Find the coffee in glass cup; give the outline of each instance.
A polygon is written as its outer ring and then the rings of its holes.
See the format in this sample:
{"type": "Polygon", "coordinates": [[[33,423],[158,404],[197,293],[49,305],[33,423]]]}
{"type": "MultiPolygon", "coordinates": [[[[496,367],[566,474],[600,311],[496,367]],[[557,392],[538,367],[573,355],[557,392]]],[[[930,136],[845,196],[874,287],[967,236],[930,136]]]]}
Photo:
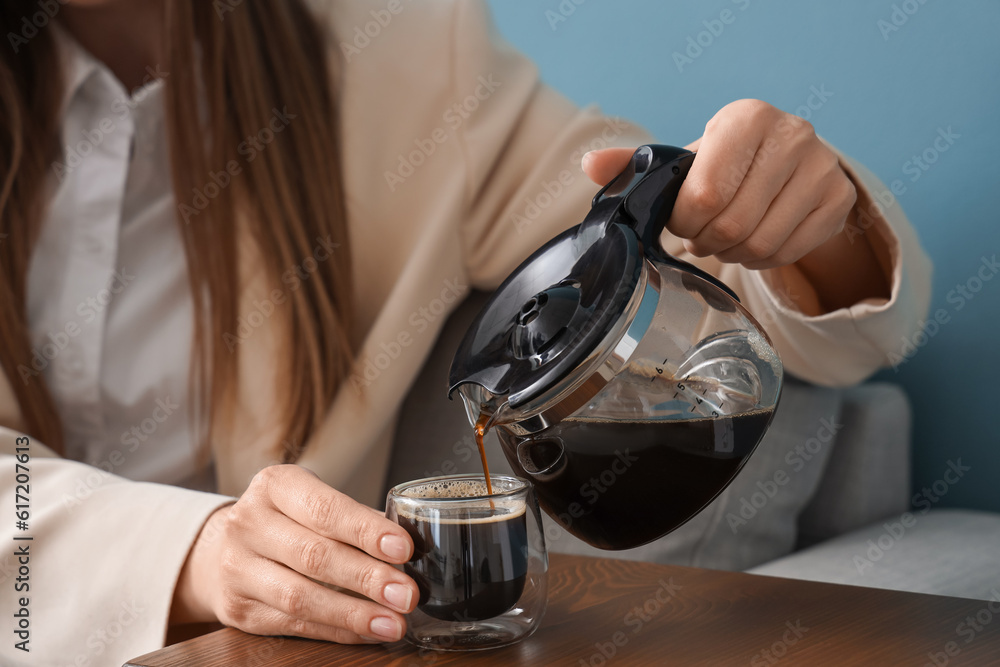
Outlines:
{"type": "Polygon", "coordinates": [[[547,558],[538,507],[531,485],[525,479],[503,476],[492,476],[493,494],[488,493],[484,476],[471,474],[431,478],[400,484],[389,492],[386,515],[408,531],[414,543],[414,555],[402,569],[417,582],[420,597],[416,610],[408,616],[407,640],[420,647],[446,650],[470,650],[497,647],[513,643],[529,635],[537,626],[545,609],[547,558]]]}

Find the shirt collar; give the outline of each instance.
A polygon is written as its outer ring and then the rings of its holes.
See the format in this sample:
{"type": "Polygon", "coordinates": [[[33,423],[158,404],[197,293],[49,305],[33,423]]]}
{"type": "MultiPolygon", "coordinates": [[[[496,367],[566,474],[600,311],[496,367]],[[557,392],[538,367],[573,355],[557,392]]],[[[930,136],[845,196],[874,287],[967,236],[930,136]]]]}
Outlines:
{"type": "Polygon", "coordinates": [[[54,31],[64,82],[60,111],[64,115],[72,100],[87,80],[97,72],[103,65],[98,60],[79,44],[71,34],[55,21],[50,26],[54,31]]]}
{"type": "Polygon", "coordinates": [[[156,98],[163,83],[162,79],[152,78],[131,92],[127,91],[105,64],[90,53],[63,27],[55,23],[53,26],[64,79],[64,87],[61,108],[62,114],[66,113],[73,99],[93,76],[103,76],[111,87],[116,97],[120,96],[123,102],[142,91],[144,97],[156,98]]]}

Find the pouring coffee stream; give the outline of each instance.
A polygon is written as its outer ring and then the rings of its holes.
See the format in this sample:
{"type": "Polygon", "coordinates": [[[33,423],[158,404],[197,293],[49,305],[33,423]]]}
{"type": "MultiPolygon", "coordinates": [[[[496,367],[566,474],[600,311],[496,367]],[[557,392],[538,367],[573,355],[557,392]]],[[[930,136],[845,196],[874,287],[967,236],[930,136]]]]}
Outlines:
{"type": "Polygon", "coordinates": [[[489,470],[484,441],[492,415],[484,413],[479,416],[474,425],[475,436],[480,454],[488,494],[493,496],[493,490],[489,470]]]}
{"type": "Polygon", "coordinates": [[[533,481],[541,506],[564,528],[592,545],[607,549],[626,549],[657,539],[693,517],[731,482],[767,429],[780,395],[782,366],[764,331],[728,287],[709,274],[664,252],[658,241],[695,154],[665,145],[640,146],[623,172],[597,194],[586,220],[541,247],[503,282],[470,327],[455,356],[450,375],[450,393],[459,392],[476,431],[485,474],[489,480],[483,437],[492,427],[498,435],[504,455],[518,474],[533,481]]]}

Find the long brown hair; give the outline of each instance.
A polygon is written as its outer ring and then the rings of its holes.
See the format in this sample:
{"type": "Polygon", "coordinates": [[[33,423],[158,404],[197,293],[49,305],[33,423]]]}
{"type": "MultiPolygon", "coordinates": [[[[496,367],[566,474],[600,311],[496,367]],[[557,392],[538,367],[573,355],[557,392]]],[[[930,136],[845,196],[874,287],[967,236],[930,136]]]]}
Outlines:
{"type": "MultiPolygon", "coordinates": [[[[283,309],[288,336],[278,360],[283,434],[283,460],[295,460],[311,432],[319,426],[350,363],[349,321],[351,316],[350,262],[339,155],[339,132],[329,51],[323,31],[302,1],[245,0],[222,14],[211,1],[169,0],[165,3],[166,56],[164,81],[172,179],[194,306],[195,323],[190,392],[208,434],[231,417],[240,370],[232,336],[238,329],[240,285],[239,248],[247,237],[258,247],[268,284],[278,287],[284,272],[303,263],[320,239],[337,248],[333,258],[318,263],[300,288],[286,291],[290,307],[283,309]],[[240,152],[241,143],[268,128],[276,113],[283,114],[283,131],[251,160],[240,152]],[[235,160],[240,172],[221,188],[218,176],[235,160]]],[[[23,378],[18,369],[31,368],[32,352],[25,310],[27,264],[45,211],[48,178],[53,160],[60,157],[58,106],[62,89],[55,41],[48,30],[42,29],[18,49],[0,47],[0,365],[15,391],[27,433],[62,452],[63,436],[54,405],[40,372],[23,378]]],[[[5,0],[0,7],[0,35],[15,34],[38,7],[32,0],[5,0]]]]}

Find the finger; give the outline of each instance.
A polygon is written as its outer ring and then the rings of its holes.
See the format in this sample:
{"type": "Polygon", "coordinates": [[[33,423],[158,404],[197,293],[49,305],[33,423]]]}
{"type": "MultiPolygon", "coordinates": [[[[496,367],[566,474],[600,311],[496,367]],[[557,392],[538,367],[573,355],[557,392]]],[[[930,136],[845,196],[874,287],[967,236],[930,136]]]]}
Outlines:
{"type": "Polygon", "coordinates": [[[588,152],[583,156],[581,164],[583,170],[592,181],[602,186],[614,179],[628,164],[636,148],[608,148],[588,152]]]}
{"type": "Polygon", "coordinates": [[[763,138],[763,130],[759,124],[752,123],[742,116],[727,115],[723,119],[720,114],[707,125],[705,133],[701,139],[697,156],[679,191],[668,228],[677,237],[694,239],[707,224],[717,216],[729,205],[749,171],[763,138]]]}
{"type": "Polygon", "coordinates": [[[347,630],[359,636],[373,637],[385,641],[395,641],[401,638],[405,627],[405,618],[400,614],[368,600],[354,597],[329,589],[278,563],[261,559],[262,564],[256,568],[253,590],[242,592],[248,597],[255,599],[292,618],[307,623],[347,630]]]}
{"type": "Polygon", "coordinates": [[[294,617],[258,600],[251,598],[244,598],[238,603],[240,611],[236,619],[230,620],[227,624],[249,633],[260,635],[268,635],[293,636],[334,642],[344,644],[366,644],[379,643],[387,640],[361,635],[346,629],[309,621],[294,617]]]}
{"type": "Polygon", "coordinates": [[[795,161],[779,159],[775,156],[763,155],[753,162],[730,203],[713,219],[707,223],[695,237],[685,242],[685,248],[694,255],[703,257],[718,254],[740,244],[753,234],[776,198],[781,194],[791,178],[795,169],[795,161]]]}
{"type": "Polygon", "coordinates": [[[816,188],[806,172],[796,171],[773,200],[754,230],[746,239],[730,248],[716,254],[716,258],[725,263],[742,263],[758,261],[768,258],[778,251],[796,229],[820,203],[819,197],[812,197],[807,194],[816,192],[816,188]]]}
{"type": "Polygon", "coordinates": [[[815,191],[823,193],[819,205],[796,227],[788,238],[775,253],[762,260],[743,264],[748,268],[754,269],[779,267],[796,262],[810,252],[843,230],[848,215],[856,200],[856,191],[854,185],[841,173],[833,172],[822,178],[815,191]]]}
{"type": "Polygon", "coordinates": [[[259,541],[257,550],[260,555],[289,567],[302,575],[356,592],[402,613],[408,613],[413,610],[419,597],[419,591],[412,579],[397,569],[368,555],[354,547],[329,539],[311,531],[287,517],[280,516],[267,525],[266,532],[259,541]]]}
{"type": "Polygon", "coordinates": [[[775,253],[766,258],[743,264],[746,268],[754,270],[761,270],[781,267],[795,262],[826,241],[840,230],[835,226],[831,227],[829,220],[830,214],[827,206],[823,206],[810,213],[794,230],[788,238],[775,253]]]}
{"type": "Polygon", "coordinates": [[[327,485],[297,465],[266,467],[262,472],[263,478],[260,483],[265,486],[267,495],[278,510],[300,524],[325,537],[354,546],[377,558],[394,563],[405,563],[413,552],[412,540],[403,528],[327,485]]]}

